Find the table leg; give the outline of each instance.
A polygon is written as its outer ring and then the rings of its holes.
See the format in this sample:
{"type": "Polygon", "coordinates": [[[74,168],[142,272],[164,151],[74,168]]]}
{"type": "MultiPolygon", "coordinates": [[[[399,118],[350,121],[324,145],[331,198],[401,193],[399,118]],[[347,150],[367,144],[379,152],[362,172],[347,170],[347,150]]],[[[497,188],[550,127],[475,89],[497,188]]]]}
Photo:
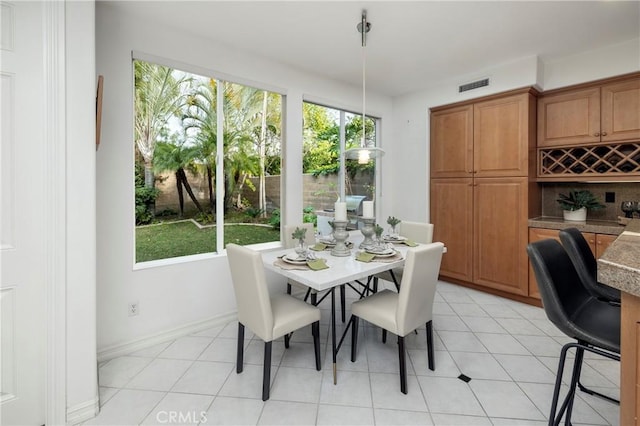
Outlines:
{"type": "Polygon", "coordinates": [[[335,287],[331,289],[331,318],[332,340],[332,351],[333,371],[334,385],[338,384],[337,383],[337,372],[336,363],[337,359],[336,340],[336,333],[335,310],[335,287]]]}

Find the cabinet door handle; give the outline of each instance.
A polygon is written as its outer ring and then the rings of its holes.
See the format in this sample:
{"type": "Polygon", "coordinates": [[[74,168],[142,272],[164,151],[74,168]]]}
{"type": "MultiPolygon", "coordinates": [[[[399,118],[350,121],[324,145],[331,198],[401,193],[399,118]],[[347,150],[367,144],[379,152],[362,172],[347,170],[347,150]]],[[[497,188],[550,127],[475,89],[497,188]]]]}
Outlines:
{"type": "Polygon", "coordinates": [[[607,134],[607,132],[603,132],[602,131],[601,136],[606,136],[607,134]]]}
{"type": "Polygon", "coordinates": [[[600,132],[597,132],[593,135],[597,137],[598,136],[600,136],[600,132]]]}

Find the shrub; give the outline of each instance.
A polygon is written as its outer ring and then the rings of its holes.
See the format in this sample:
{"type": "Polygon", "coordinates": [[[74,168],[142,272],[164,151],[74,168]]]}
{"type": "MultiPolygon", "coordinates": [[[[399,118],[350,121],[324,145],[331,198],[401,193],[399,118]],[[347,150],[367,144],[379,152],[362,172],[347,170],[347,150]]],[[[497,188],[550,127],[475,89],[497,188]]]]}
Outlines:
{"type": "Polygon", "coordinates": [[[317,224],[317,215],[314,213],[315,211],[314,207],[310,206],[306,206],[308,207],[303,208],[303,222],[306,223],[313,223],[315,227],[317,224]]]}
{"type": "Polygon", "coordinates": [[[264,212],[264,210],[259,208],[251,207],[247,207],[244,212],[246,216],[250,218],[254,221],[264,212]]]}
{"type": "Polygon", "coordinates": [[[143,187],[135,187],[135,199],[136,205],[135,209],[136,215],[136,224],[139,225],[151,223],[154,218],[153,207],[159,192],[156,188],[148,188],[143,186],[143,187]]]}
{"type": "Polygon", "coordinates": [[[269,224],[275,229],[280,229],[281,224],[280,209],[274,209],[271,214],[270,221],[269,219],[269,224]]]}

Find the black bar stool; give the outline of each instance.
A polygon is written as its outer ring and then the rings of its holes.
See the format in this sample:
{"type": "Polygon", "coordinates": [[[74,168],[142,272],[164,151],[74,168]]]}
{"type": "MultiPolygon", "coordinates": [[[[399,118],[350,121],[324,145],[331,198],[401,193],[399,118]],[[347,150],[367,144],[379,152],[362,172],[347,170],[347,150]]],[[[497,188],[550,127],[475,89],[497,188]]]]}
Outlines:
{"type": "MultiPolygon", "coordinates": [[[[533,267],[540,291],[545,312],[550,321],[569,337],[577,340],[562,346],[549,419],[549,425],[558,425],[564,415],[566,425],[570,425],[571,416],[576,389],[578,385],[585,350],[614,360],[620,361],[620,307],[599,299],[587,291],[567,253],[557,240],[548,239],[528,244],[527,251],[533,267]],[[575,357],[569,390],[559,410],[557,409],[567,351],[575,348],[575,357]]],[[[600,395],[611,401],[616,402],[614,399],[600,395]]]]}

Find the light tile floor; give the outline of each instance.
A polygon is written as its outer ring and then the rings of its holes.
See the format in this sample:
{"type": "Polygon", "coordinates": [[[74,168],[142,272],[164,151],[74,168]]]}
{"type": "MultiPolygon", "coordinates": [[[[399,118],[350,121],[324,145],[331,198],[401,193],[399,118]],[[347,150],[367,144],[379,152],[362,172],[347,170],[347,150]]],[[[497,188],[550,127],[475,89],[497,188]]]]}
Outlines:
{"type": "MultiPolygon", "coordinates": [[[[403,395],[399,390],[397,347],[392,336],[383,345],[380,330],[361,321],[357,362],[350,362],[350,335],[338,355],[338,384],[333,386],[329,332],[330,304],[328,299],[322,303],[321,333],[323,368],[319,373],[315,369],[311,329],[295,332],[290,349],[285,350],[282,341],[273,344],[271,400],[261,401],[262,361],[263,343],[247,329],[245,335],[245,366],[242,375],[235,372],[237,322],[201,332],[108,361],[99,366],[101,414],[84,424],[135,425],[193,424],[212,425],[312,425],[544,425],[549,411],[560,348],[568,339],[548,321],[542,309],[440,281],[434,305],[436,371],[427,369],[425,330],[407,337],[408,395],[403,395]],[[468,383],[457,378],[461,373],[471,378],[468,383]]],[[[586,354],[581,383],[619,399],[619,363],[586,354]]],[[[619,406],[579,392],[572,417],[574,425],[618,425],[619,406]]],[[[346,301],[353,301],[356,293],[350,292],[346,301]]],[[[570,375],[565,373],[565,384],[570,375]]]]}

